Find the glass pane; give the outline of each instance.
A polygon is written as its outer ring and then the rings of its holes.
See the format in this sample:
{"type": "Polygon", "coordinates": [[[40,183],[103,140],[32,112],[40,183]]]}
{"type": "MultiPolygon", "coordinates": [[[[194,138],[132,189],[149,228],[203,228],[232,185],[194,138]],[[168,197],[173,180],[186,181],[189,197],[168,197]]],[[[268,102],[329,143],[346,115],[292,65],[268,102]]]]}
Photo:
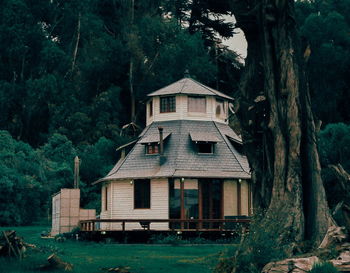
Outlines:
{"type": "Polygon", "coordinates": [[[189,96],[188,99],[188,111],[191,112],[195,112],[206,113],[206,98],[204,97],[193,97],[189,96]]]}

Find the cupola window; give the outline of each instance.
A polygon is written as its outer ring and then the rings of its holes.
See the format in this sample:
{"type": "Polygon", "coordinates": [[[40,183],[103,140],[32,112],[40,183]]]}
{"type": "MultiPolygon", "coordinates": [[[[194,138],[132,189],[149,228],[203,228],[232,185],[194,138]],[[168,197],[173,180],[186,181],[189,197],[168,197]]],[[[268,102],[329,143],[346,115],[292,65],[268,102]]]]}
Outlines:
{"type": "Polygon", "coordinates": [[[225,118],[226,113],[225,112],[224,101],[220,99],[216,99],[216,108],[215,113],[216,111],[216,117],[221,119],[225,118]]]}
{"type": "Polygon", "coordinates": [[[206,98],[203,96],[188,96],[188,112],[206,113],[206,98]]]}
{"type": "Polygon", "coordinates": [[[163,113],[176,112],[176,101],[175,96],[167,96],[165,97],[160,97],[160,113],[163,113]]]}

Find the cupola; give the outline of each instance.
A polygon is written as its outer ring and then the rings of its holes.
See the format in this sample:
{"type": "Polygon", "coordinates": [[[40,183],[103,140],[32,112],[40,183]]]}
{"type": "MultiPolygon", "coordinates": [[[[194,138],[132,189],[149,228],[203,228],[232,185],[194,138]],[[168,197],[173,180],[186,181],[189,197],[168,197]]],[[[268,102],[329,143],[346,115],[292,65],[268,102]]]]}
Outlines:
{"type": "Polygon", "coordinates": [[[227,124],[228,122],[228,106],[230,101],[233,101],[233,98],[200,83],[189,77],[186,77],[178,81],[149,94],[149,99],[147,103],[146,117],[146,124],[147,126],[153,122],[176,120],[189,120],[214,121],[227,124]]]}

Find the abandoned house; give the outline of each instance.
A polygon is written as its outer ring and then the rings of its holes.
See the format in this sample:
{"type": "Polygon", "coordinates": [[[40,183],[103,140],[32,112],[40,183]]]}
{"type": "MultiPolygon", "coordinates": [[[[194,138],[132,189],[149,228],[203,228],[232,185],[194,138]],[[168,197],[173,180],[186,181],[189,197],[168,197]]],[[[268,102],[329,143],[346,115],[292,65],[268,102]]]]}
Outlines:
{"type": "MultiPolygon", "coordinates": [[[[101,211],[99,228],[106,230],[130,230],[144,228],[155,230],[184,229],[216,229],[227,219],[243,218],[252,214],[252,196],[250,182],[250,171],[247,159],[242,153],[242,139],[228,126],[229,104],[233,99],[188,77],[178,81],[149,94],[146,110],[146,127],[137,140],[118,148],[122,156],[112,170],[103,178],[95,183],[101,183],[101,211]]],[[[85,222],[85,230],[89,223],[85,222]]]]}

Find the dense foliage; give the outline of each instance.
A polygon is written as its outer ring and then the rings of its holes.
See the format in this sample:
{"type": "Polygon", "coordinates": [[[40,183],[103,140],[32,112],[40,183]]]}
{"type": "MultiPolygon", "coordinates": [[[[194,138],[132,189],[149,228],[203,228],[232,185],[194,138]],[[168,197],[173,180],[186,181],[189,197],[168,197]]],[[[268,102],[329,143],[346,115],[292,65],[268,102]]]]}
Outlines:
{"type": "MultiPolygon", "coordinates": [[[[132,86],[136,105],[136,124],[144,124],[144,110],[146,94],[181,78],[186,68],[190,71],[191,76],[208,85],[233,95],[238,85],[241,64],[236,60],[237,54],[226,49],[217,37],[229,38],[234,33],[233,25],[223,21],[221,15],[231,14],[230,1],[199,0],[194,1],[180,0],[135,1],[109,0],[68,1],[56,0],[9,0],[0,2],[0,120],[0,191],[0,225],[26,224],[50,214],[50,196],[62,187],[70,187],[73,183],[73,159],[77,154],[81,159],[81,187],[84,206],[98,207],[98,187],[91,186],[92,182],[105,175],[118,159],[115,148],[129,140],[123,136],[122,126],[131,121],[131,98],[130,90],[132,86]]],[[[336,122],[349,122],[350,111],[346,104],[349,99],[350,29],[349,0],[297,1],[297,19],[301,26],[301,30],[312,52],[308,66],[315,109],[318,117],[326,124],[336,122]]],[[[327,138],[324,132],[322,151],[323,160],[334,159],[334,149],[327,148],[327,138]]],[[[350,168],[347,160],[343,167],[350,168]]],[[[335,159],[346,161],[345,157],[335,159]]]]}

